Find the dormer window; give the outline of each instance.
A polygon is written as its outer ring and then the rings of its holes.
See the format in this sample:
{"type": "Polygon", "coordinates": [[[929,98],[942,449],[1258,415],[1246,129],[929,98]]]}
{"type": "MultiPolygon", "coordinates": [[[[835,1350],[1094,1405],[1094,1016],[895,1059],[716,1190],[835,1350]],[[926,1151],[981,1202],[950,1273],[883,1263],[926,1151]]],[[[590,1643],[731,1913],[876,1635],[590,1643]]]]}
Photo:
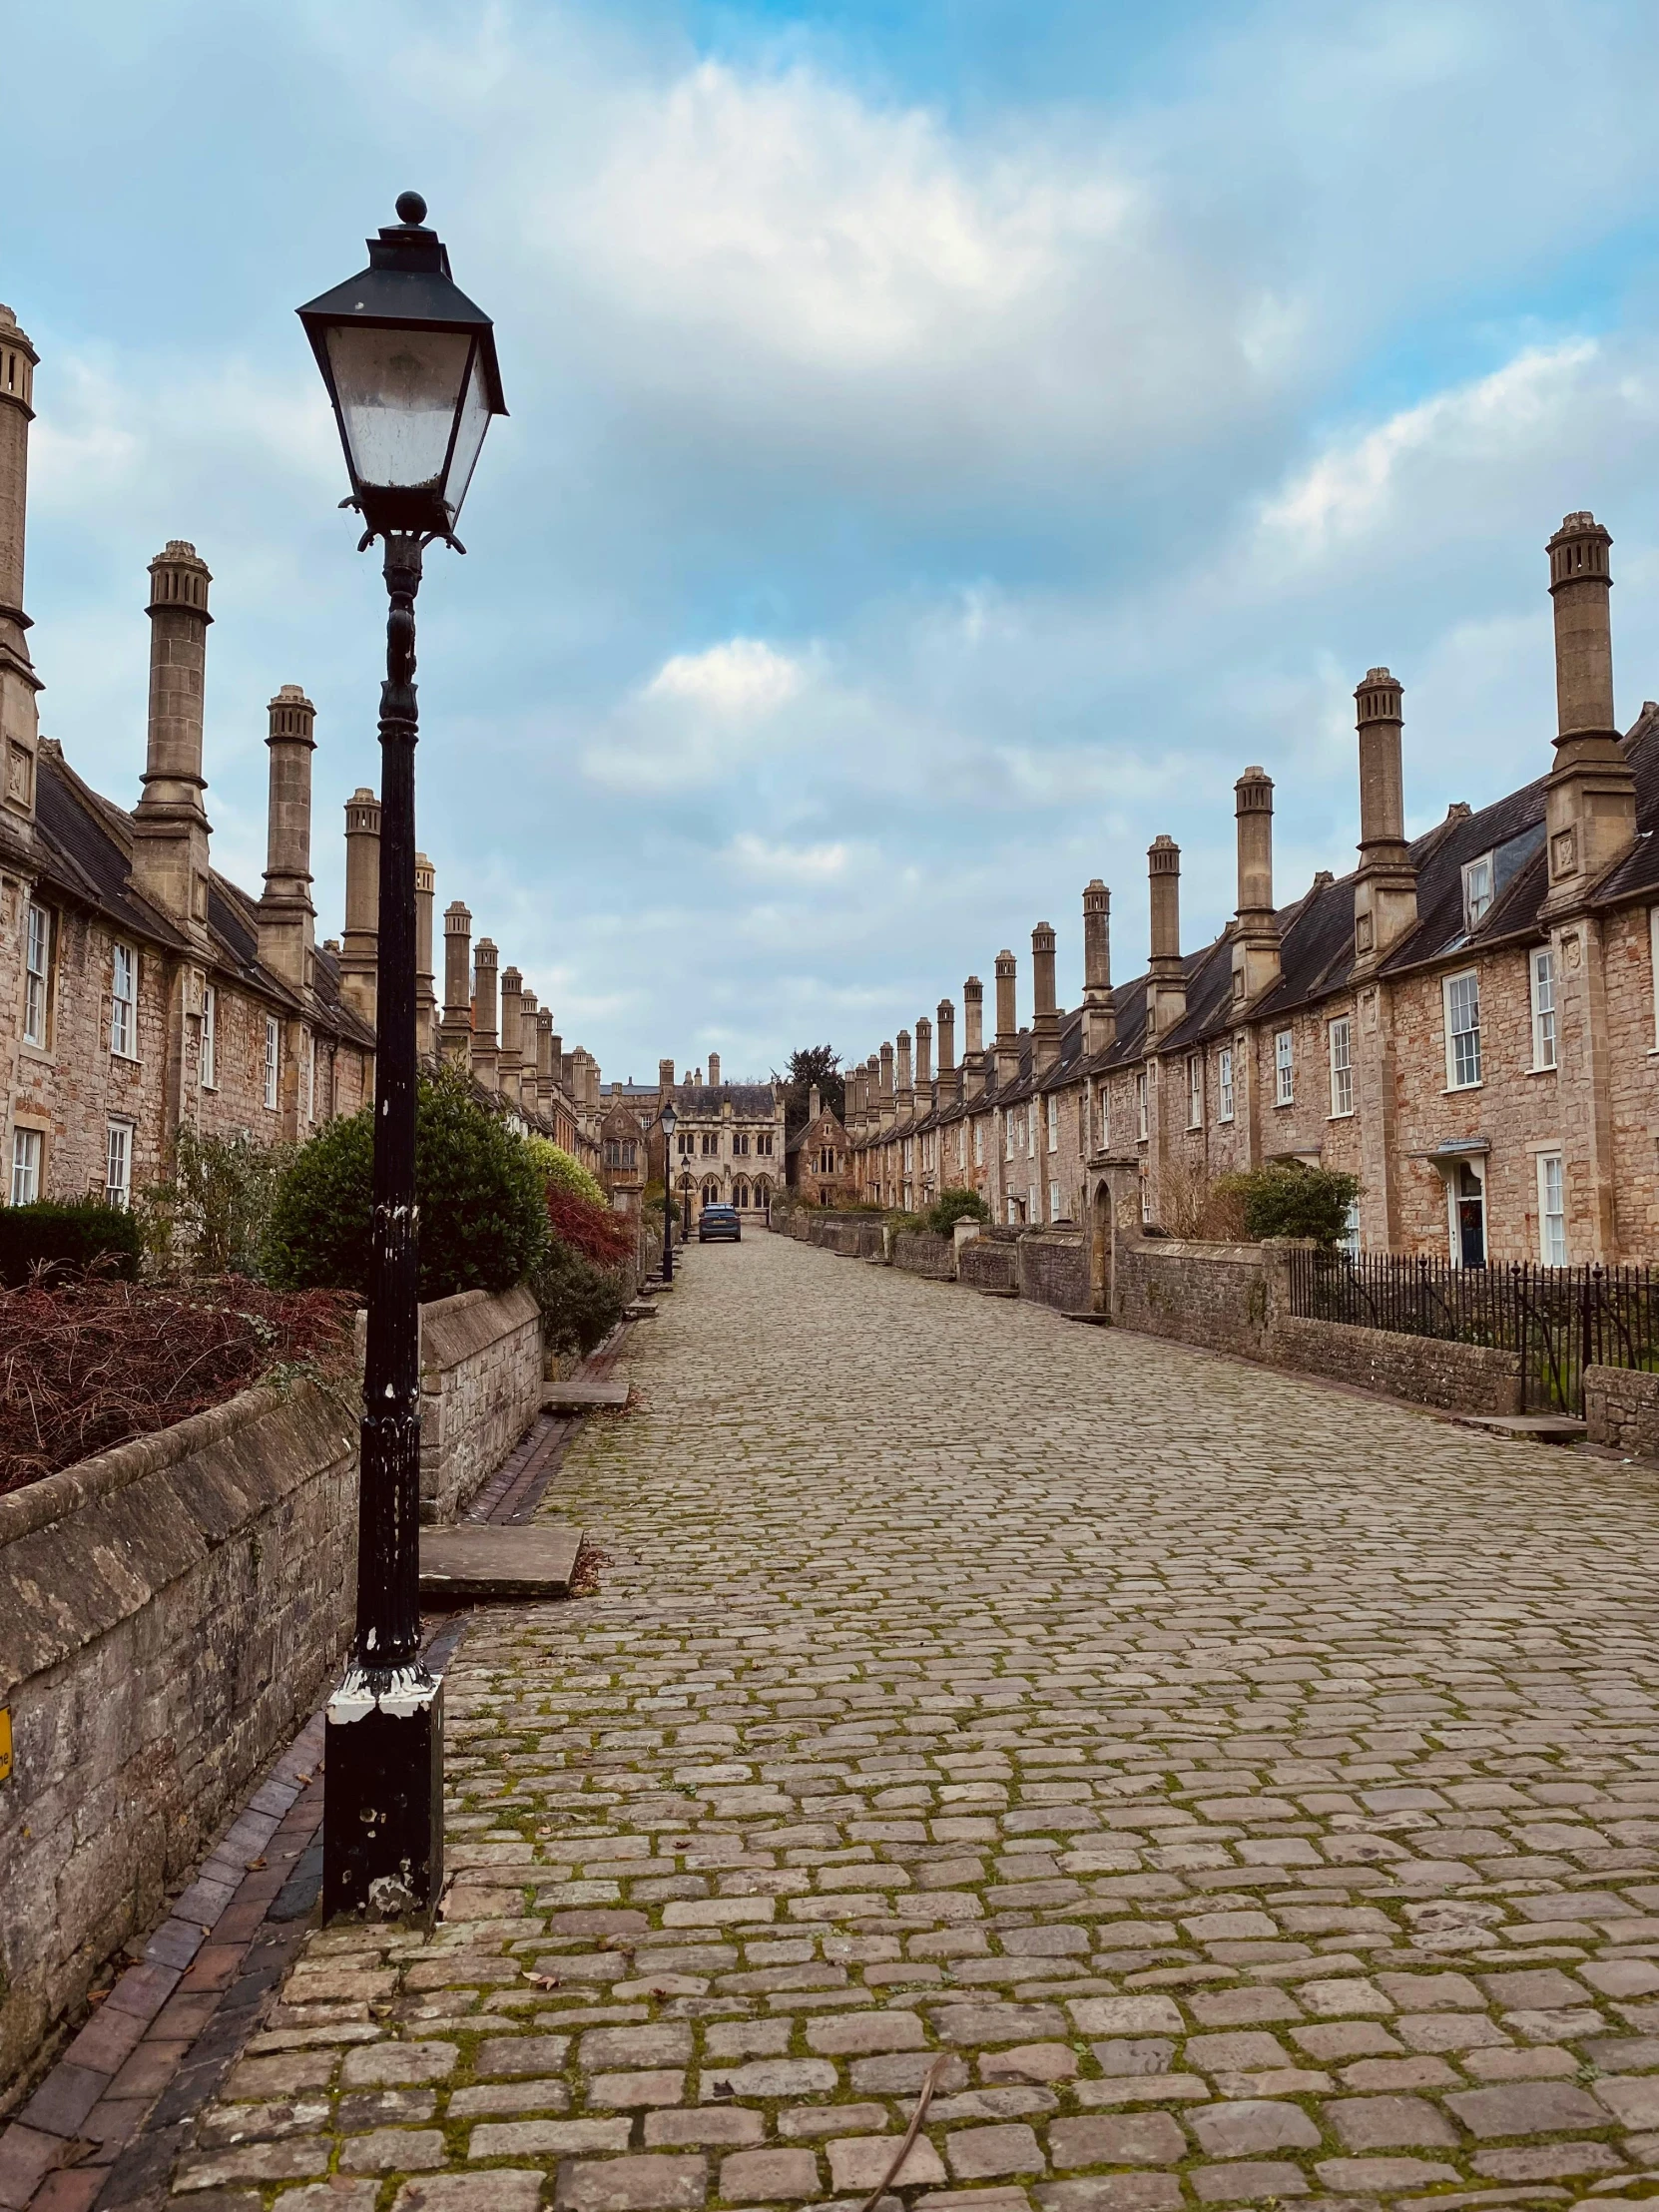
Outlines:
{"type": "Polygon", "coordinates": [[[1493,862],[1491,853],[1487,853],[1465,864],[1462,872],[1465,930],[1473,930],[1490,908],[1493,900],[1493,862]]]}

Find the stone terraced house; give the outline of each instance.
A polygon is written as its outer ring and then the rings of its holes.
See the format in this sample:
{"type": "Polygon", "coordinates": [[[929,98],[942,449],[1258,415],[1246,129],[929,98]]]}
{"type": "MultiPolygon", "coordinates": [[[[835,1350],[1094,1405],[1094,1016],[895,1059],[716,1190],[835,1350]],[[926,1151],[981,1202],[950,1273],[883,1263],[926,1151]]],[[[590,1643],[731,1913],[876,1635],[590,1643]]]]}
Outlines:
{"type": "Polygon", "coordinates": [[[1350,1231],[1354,1249],[1445,1256],[1456,1264],[1652,1260],[1659,1251],[1659,707],[1649,701],[1622,736],[1613,717],[1607,531],[1578,512],[1548,542],[1558,678],[1554,760],[1534,781],[1478,810],[1460,805],[1415,840],[1404,836],[1401,685],[1379,667],[1357,687],[1361,825],[1358,868],[1339,878],[1322,871],[1298,899],[1278,904],[1273,882],[1271,778],[1252,766],[1235,785],[1238,880],[1236,917],[1211,945],[1181,950],[1178,845],[1161,835],[1149,849],[1150,953],[1147,973],[1114,987],[1109,964],[1109,892],[1098,878],[1083,891],[1084,1001],[1068,1012],[1055,1004],[1055,932],[1044,922],[1032,931],[1032,1013],[1019,1024],[1013,952],[996,957],[994,1035],[984,1039],[981,981],[964,984],[965,1050],[956,1062],[952,1002],[938,1003],[938,1072],[926,1015],[849,1077],[847,1116],[859,1193],[871,1202],[918,1211],[946,1186],[977,1188],[999,1223],[1089,1225],[1099,1267],[1111,1208],[1131,1169],[1144,1221],[1181,1227],[1215,1176],[1291,1158],[1356,1172],[1364,1188],[1350,1231]]]}
{"type": "MultiPolygon", "coordinates": [[[[8,308],[0,307],[0,1204],[97,1194],[121,1203],[167,1175],[178,1130],[298,1142],[333,1115],[353,1112],[373,1093],[380,812],[374,793],[360,788],[346,804],[345,921],[341,939],[316,944],[310,891],[311,782],[315,711],[299,686],[284,685],[270,703],[268,861],[262,894],[253,897],[213,867],[202,748],[211,573],[192,545],[176,539],[149,565],[150,692],[142,797],[131,811],[92,790],[40,728],[23,598],[28,438],[37,355],[8,308]]],[[[569,1053],[514,969],[503,973],[498,1028],[494,945],[481,940],[475,974],[468,955],[471,916],[458,904],[446,916],[446,1003],[439,1021],[432,969],[433,867],[423,854],[416,865],[418,1002],[423,1049],[459,1058],[498,1109],[592,1162],[598,1159],[599,1068],[586,1052],[569,1053]]]]}

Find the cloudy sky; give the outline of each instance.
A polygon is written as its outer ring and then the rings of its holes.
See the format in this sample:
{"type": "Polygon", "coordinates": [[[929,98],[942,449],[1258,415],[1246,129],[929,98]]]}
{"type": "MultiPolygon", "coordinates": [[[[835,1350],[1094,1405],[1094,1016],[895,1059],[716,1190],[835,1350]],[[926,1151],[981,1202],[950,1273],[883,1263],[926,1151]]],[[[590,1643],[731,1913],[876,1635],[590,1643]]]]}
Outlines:
{"type": "Polygon", "coordinates": [[[373,737],[382,605],[376,564],[356,555],[334,432],[291,307],[356,269],[399,188],[422,190],[463,284],[495,317],[511,418],[491,431],[462,525],[469,556],[431,555],[421,609],[421,838],[439,878],[611,1075],[650,1074],[660,1053],[761,1073],[807,1041],[859,1057],[1013,945],[1027,1012],[1031,924],[1058,927],[1062,998],[1078,995],[1081,886],[1109,881],[1118,975],[1144,958],[1146,843],[1166,830],[1184,846],[1183,934],[1207,938],[1233,906],[1231,783],[1258,761],[1277,779],[1280,895],[1351,859],[1357,822],[1351,691],[1371,663],[1404,681],[1411,827],[1542,772],[1554,721],[1543,542],[1566,509],[1591,506],[1612,530],[1620,715],[1659,692],[1659,171],[1652,122],[1659,16],[1649,0],[1171,0],[514,1],[58,0],[10,12],[0,287],[39,347],[28,592],[45,727],[99,786],[131,803],[144,750],[146,560],[171,536],[194,539],[215,573],[206,745],[217,863],[257,888],[264,857],[266,700],[293,680],[315,700],[318,933],[338,933],[344,798],[377,775],[373,737]]]}

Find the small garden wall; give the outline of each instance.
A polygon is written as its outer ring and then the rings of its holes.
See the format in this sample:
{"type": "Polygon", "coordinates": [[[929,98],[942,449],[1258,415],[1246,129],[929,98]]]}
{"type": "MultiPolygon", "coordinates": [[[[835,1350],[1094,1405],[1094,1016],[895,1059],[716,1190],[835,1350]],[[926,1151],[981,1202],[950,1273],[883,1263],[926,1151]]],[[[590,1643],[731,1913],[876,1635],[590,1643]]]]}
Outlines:
{"type": "Polygon", "coordinates": [[[530,1291],[522,1286],[504,1293],[466,1292],[421,1308],[421,1518],[428,1522],[450,1524],[539,1413],[544,1380],[540,1312],[530,1291]]]}
{"type": "Polygon", "coordinates": [[[961,1246],[956,1256],[958,1282],[980,1291],[1013,1291],[1016,1287],[1016,1232],[988,1229],[961,1246]]]}
{"type": "Polygon", "coordinates": [[[1025,1232],[1013,1248],[1016,1254],[1016,1285],[1022,1299],[1034,1301],[1064,1312],[1087,1312],[1091,1304],[1088,1251],[1082,1232],[1057,1227],[1025,1232]]]}
{"type": "Polygon", "coordinates": [[[951,1238],[923,1230],[901,1232],[892,1239],[892,1263],[899,1270],[938,1280],[953,1280],[956,1272],[954,1243],[951,1238]]]}
{"type": "Polygon", "coordinates": [[[1195,1345],[1266,1361],[1274,1360],[1270,1339],[1268,1274],[1264,1247],[1259,1244],[1196,1244],[1173,1239],[1135,1237],[1120,1242],[1117,1255],[1115,1321],[1125,1327],[1195,1345]]]}
{"type": "Polygon", "coordinates": [[[1519,1354],[1508,1351],[1280,1314],[1273,1333],[1273,1357],[1280,1366],[1395,1395],[1420,1404],[1459,1412],[1513,1414],[1522,1410],[1522,1384],[1519,1354]]]}
{"type": "Polygon", "coordinates": [[[1626,1455],[1659,1459],[1659,1375],[1643,1371],[1590,1365],[1583,1372],[1584,1401],[1588,1440],[1615,1449],[1626,1455]]]}

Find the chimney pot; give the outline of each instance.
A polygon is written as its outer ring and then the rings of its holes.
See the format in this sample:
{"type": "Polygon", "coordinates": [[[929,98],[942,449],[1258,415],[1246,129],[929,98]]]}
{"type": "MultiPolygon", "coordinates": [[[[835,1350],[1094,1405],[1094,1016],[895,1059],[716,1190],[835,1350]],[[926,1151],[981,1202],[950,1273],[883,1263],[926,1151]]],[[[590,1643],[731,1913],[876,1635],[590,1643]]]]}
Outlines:
{"type": "Polygon", "coordinates": [[[295,988],[303,988],[314,937],[314,908],[309,894],[312,880],[309,863],[314,707],[299,686],[282,685],[269,704],[268,860],[258,914],[258,944],[260,960],[295,988]]]}
{"type": "Polygon", "coordinates": [[[342,994],[371,1027],[376,1020],[381,808],[373,791],[360,786],[345,804],[346,870],[344,924],[340,964],[342,994]]]}

